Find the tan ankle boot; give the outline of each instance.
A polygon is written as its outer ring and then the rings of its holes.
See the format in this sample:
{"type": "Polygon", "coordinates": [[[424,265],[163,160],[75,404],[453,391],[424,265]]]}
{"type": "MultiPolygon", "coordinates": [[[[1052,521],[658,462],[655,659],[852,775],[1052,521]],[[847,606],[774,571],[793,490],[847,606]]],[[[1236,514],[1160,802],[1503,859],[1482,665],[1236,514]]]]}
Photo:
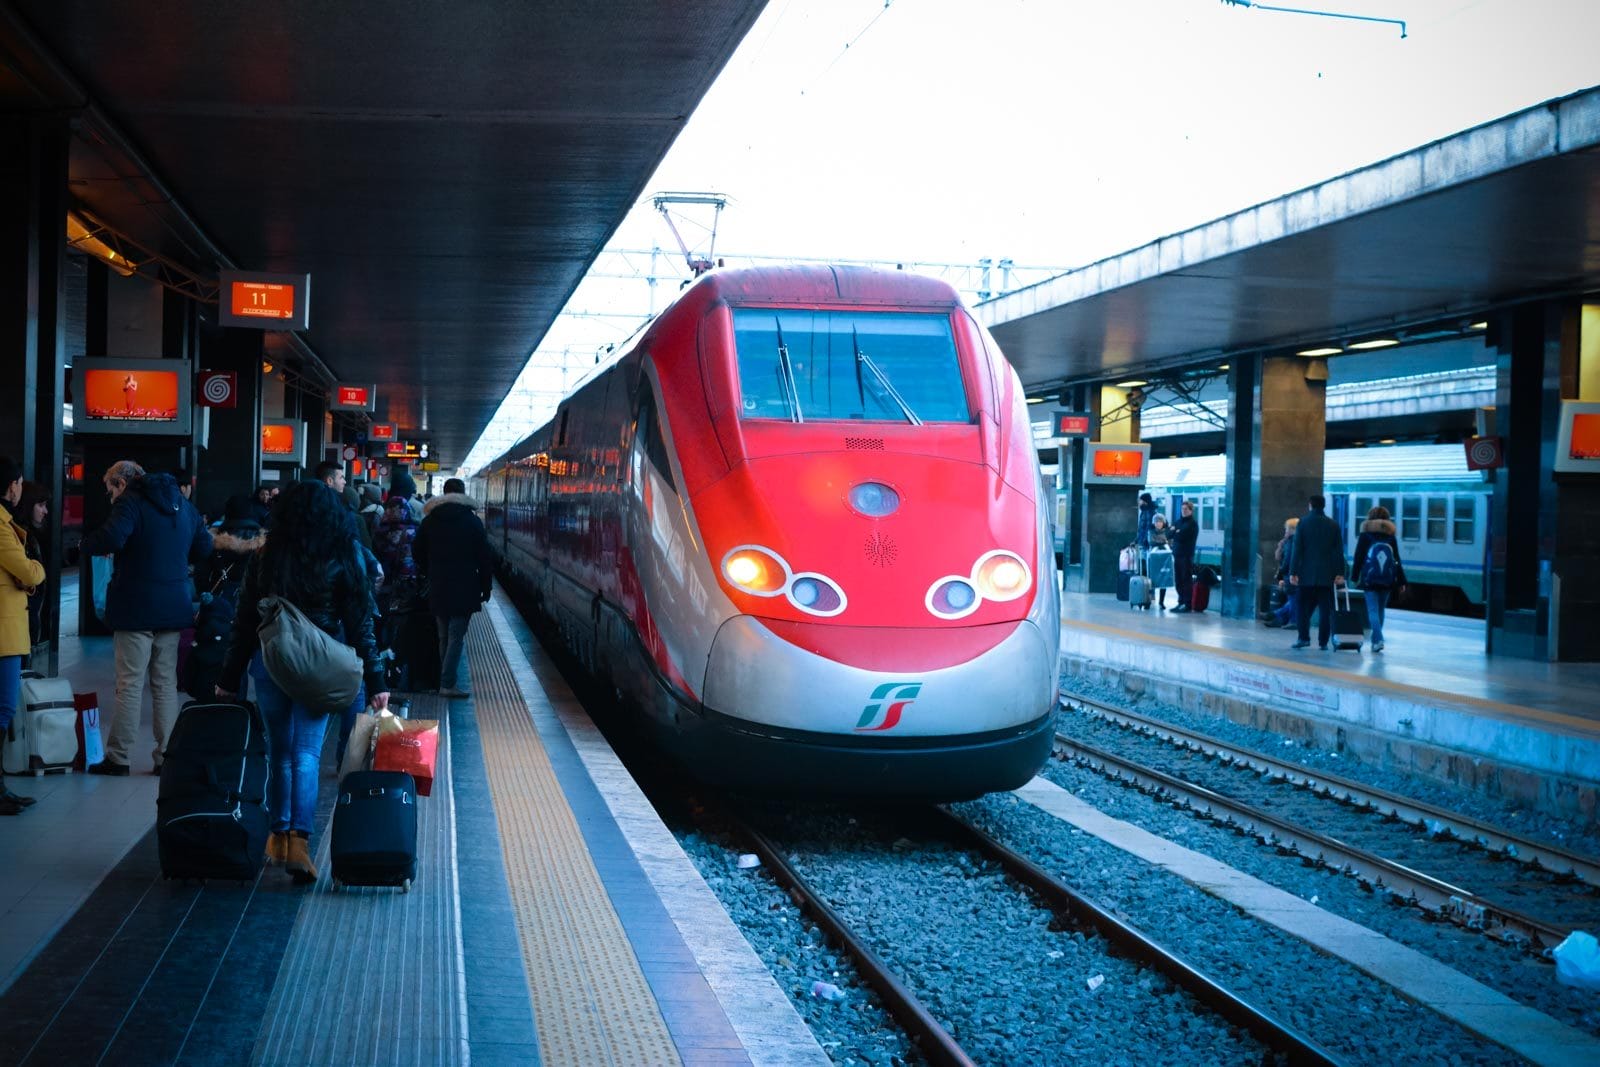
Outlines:
{"type": "Polygon", "coordinates": [[[295,832],[288,837],[285,869],[296,884],[312,884],[318,879],[318,873],[310,857],[307,837],[295,832]]]}
{"type": "Polygon", "coordinates": [[[285,832],[271,832],[267,841],[265,853],[265,860],[270,865],[281,865],[286,861],[288,853],[288,844],[289,834],[285,832]]]}

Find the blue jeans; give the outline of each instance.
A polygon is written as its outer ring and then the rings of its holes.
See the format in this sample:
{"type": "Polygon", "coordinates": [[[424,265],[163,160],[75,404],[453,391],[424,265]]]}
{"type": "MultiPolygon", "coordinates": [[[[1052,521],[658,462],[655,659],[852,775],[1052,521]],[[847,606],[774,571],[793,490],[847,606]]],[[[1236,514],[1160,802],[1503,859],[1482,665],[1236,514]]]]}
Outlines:
{"type": "MultiPolygon", "coordinates": [[[[312,830],[317,805],[321,756],[329,716],[316,714],[294,701],[271,680],[258,651],[250,662],[249,673],[254,683],[255,697],[267,724],[272,772],[268,792],[268,811],[273,832],[295,831],[309,836],[312,830]]],[[[358,690],[353,706],[342,713],[352,720],[365,702],[364,691],[358,690]]]]}
{"type": "Polygon", "coordinates": [[[19,706],[20,698],[22,655],[0,657],[0,732],[8,729],[19,706]]]}
{"type": "Polygon", "coordinates": [[[1367,607],[1368,620],[1371,631],[1371,640],[1374,645],[1384,644],[1383,627],[1385,610],[1391,590],[1386,588],[1381,589],[1365,589],[1364,594],[1367,607]]]}
{"type": "Polygon", "coordinates": [[[1297,586],[1290,586],[1284,604],[1274,611],[1275,619],[1282,628],[1297,620],[1297,613],[1299,590],[1297,586]]]}

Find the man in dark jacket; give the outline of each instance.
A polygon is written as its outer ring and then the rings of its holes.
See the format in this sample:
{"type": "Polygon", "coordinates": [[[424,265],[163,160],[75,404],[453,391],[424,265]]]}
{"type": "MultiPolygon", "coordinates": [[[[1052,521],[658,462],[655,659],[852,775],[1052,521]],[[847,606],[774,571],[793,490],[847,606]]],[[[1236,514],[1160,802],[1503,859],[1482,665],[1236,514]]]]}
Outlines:
{"type": "Polygon", "coordinates": [[[1169,540],[1172,546],[1174,570],[1179,604],[1175,613],[1187,613],[1193,610],[1194,567],[1199,528],[1198,523],[1194,516],[1194,504],[1185,500],[1180,507],[1180,517],[1173,525],[1169,540]]]}
{"type": "Polygon", "coordinates": [[[87,768],[92,774],[128,775],[131,750],[137,740],[146,674],[151,682],[154,715],[155,767],[159,771],[166,743],[178,715],[177,656],[180,631],[194,623],[194,606],[190,595],[189,564],[205,562],[213,548],[212,537],[195,508],[182,496],[171,474],[147,474],[139,464],[124,460],[111,465],[102,479],[114,509],[104,525],[83,539],[80,551],[89,556],[115,555],[114,571],[107,590],[105,622],[114,632],[116,702],[103,761],[87,768]]]}
{"type": "Polygon", "coordinates": [[[459,678],[463,645],[470,617],[489,599],[492,590],[493,558],[484,526],[476,513],[478,504],[465,494],[465,484],[458,478],[446,480],[444,494],[429,501],[411,549],[419,572],[428,579],[428,606],[435,619],[440,644],[441,668],[440,694],[451,698],[469,695],[459,678]]]}
{"type": "Polygon", "coordinates": [[[1318,644],[1323,649],[1328,649],[1332,631],[1335,587],[1344,584],[1345,562],[1342,531],[1337,523],[1325,514],[1325,498],[1321,493],[1309,497],[1309,510],[1296,529],[1288,581],[1299,590],[1297,617],[1299,638],[1291,647],[1297,649],[1309,647],[1309,619],[1314,609],[1318,612],[1318,644]]]}

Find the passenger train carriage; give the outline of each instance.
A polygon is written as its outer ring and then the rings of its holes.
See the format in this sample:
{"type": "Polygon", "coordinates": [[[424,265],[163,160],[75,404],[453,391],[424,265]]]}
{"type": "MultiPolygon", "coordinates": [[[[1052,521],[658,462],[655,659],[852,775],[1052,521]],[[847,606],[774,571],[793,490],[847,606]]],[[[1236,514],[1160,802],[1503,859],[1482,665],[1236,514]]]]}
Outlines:
{"type": "Polygon", "coordinates": [[[617,691],[660,745],[712,783],[814,792],[956,798],[1016,787],[1035,774],[1050,750],[1059,626],[1047,508],[1020,383],[989,336],[944,283],[898,272],[808,267],[717,271],[699,279],[633,344],[579,385],[546,424],[479,475],[492,536],[506,573],[589,670],[617,691]]]}

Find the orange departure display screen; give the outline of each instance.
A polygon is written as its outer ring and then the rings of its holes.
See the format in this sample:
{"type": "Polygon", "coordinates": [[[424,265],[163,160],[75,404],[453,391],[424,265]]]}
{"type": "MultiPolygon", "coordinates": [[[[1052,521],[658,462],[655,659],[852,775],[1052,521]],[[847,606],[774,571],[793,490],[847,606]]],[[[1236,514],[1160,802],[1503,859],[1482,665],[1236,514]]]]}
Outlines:
{"type": "Polygon", "coordinates": [[[369,429],[369,439],[375,441],[394,441],[397,436],[397,424],[372,424],[369,429]]]}
{"type": "Polygon", "coordinates": [[[1592,460],[1600,460],[1600,414],[1592,413],[1575,413],[1572,417],[1572,425],[1568,452],[1571,459],[1592,460]]]}
{"type": "Polygon", "coordinates": [[[179,370],[133,370],[91,369],[83,372],[84,386],[83,415],[90,419],[109,419],[148,422],[177,422],[179,418],[179,370]]]}
{"type": "Polygon", "coordinates": [[[261,439],[261,451],[264,456],[298,456],[295,428],[291,425],[270,424],[262,426],[261,439]]]}
{"type": "Polygon", "coordinates": [[[1094,451],[1092,471],[1095,476],[1105,478],[1142,478],[1144,474],[1145,460],[1146,453],[1141,449],[1119,449],[1101,448],[1094,451]]]}
{"type": "Polygon", "coordinates": [[[337,386],[336,397],[336,404],[343,405],[365,407],[369,402],[369,391],[366,387],[354,386],[342,386],[337,386]]]}
{"type": "Polygon", "coordinates": [[[230,303],[232,313],[237,316],[247,318],[287,320],[295,316],[296,296],[295,286],[291,284],[242,281],[231,282],[230,303]]]}

